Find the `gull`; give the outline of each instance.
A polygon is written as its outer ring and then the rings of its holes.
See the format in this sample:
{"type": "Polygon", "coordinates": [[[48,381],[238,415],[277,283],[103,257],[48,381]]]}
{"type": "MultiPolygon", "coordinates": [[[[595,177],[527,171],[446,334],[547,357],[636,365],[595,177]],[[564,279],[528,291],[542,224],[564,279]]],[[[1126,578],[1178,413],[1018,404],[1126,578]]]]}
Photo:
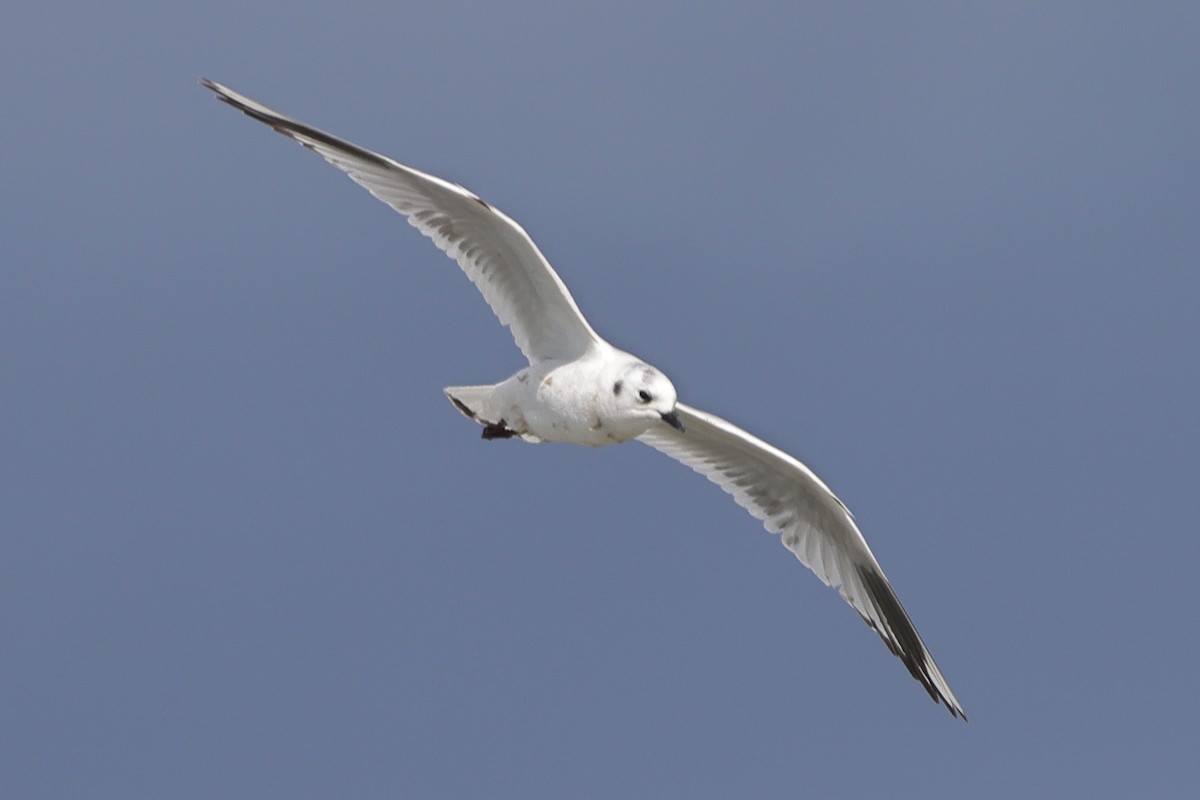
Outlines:
{"type": "Polygon", "coordinates": [[[715,483],[758,520],[825,584],[834,588],[878,635],[934,700],[943,703],[953,717],[966,719],[965,713],[905,611],[846,505],[802,462],[723,419],[679,402],[672,382],[657,368],[603,340],[588,324],[565,285],[522,227],[515,221],[467,189],[338,138],[275,111],[214,81],[201,80],[219,99],[313,151],[399,213],[461,267],[504,326],[508,327],[529,364],[499,384],[446,387],[445,395],[462,414],[483,426],[482,438],[602,446],[636,439],[670,456],[715,483]]]}

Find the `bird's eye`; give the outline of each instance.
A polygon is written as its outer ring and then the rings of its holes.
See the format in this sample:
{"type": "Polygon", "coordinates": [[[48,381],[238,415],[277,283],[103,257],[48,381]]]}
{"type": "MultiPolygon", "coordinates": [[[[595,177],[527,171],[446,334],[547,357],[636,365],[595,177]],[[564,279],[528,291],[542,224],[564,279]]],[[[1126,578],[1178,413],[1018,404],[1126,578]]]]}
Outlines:
{"type": "Polygon", "coordinates": [[[652,399],[651,394],[647,391],[643,389],[638,391],[638,396],[641,402],[645,403],[649,403],[652,399]]]}

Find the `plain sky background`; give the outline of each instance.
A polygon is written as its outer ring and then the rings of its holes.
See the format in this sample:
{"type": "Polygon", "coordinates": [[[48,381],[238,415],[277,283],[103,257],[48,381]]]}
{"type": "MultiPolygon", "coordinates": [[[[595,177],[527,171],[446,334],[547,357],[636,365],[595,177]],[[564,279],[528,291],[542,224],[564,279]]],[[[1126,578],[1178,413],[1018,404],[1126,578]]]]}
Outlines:
{"type": "Polygon", "coordinates": [[[1195,3],[414,3],[9,3],[0,25],[0,388],[0,794],[7,798],[399,797],[403,798],[1186,797],[1200,783],[1196,516],[1200,380],[1200,10],[1195,3]],[[848,504],[970,717],[963,725],[934,704],[856,615],[715,487],[642,445],[590,450],[487,441],[442,398],[443,385],[497,381],[521,365],[520,354],[459,270],[385,206],[303,149],[216,102],[196,81],[205,74],[288,114],[471,188],[525,224],[601,334],[664,368],[688,403],[722,414],[808,462],[848,504]]]}

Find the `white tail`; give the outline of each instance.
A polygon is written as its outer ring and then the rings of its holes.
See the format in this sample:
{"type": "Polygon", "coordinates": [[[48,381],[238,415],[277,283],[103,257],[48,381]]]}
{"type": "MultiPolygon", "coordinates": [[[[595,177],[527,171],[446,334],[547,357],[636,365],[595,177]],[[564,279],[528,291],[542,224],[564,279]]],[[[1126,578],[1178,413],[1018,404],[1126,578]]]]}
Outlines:
{"type": "Polygon", "coordinates": [[[490,385],[483,385],[479,386],[469,386],[447,387],[443,390],[446,395],[459,411],[472,420],[486,424],[497,422],[486,418],[483,409],[487,399],[495,387],[490,385]]]}

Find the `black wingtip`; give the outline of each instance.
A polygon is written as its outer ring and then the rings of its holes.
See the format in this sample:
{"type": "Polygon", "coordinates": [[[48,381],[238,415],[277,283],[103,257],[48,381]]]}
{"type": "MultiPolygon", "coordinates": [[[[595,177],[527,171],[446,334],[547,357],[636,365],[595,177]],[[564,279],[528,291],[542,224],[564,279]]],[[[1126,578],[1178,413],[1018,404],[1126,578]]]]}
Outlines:
{"type": "Polygon", "coordinates": [[[199,82],[203,87],[211,91],[215,94],[217,99],[230,104],[231,100],[226,94],[224,86],[206,77],[201,76],[199,82]]]}
{"type": "Polygon", "coordinates": [[[274,128],[282,133],[279,125],[290,121],[278,113],[267,114],[254,107],[249,105],[233,95],[226,87],[202,76],[200,82],[206,88],[214,92],[218,100],[244,113],[249,116],[274,128]]]}
{"type": "Polygon", "coordinates": [[[860,566],[857,571],[863,586],[881,618],[890,630],[891,639],[869,619],[864,618],[868,625],[876,631],[887,646],[904,664],[914,679],[919,682],[935,702],[944,705],[952,716],[967,721],[967,715],[953,698],[943,693],[933,675],[940,676],[940,672],[891,586],[883,575],[875,569],[860,566]]]}
{"type": "Polygon", "coordinates": [[[286,116],[264,106],[248,98],[242,99],[231,90],[202,76],[200,81],[203,86],[214,92],[219,100],[310,149],[314,149],[314,143],[324,145],[385,168],[390,168],[393,163],[378,154],[286,116]]]}

